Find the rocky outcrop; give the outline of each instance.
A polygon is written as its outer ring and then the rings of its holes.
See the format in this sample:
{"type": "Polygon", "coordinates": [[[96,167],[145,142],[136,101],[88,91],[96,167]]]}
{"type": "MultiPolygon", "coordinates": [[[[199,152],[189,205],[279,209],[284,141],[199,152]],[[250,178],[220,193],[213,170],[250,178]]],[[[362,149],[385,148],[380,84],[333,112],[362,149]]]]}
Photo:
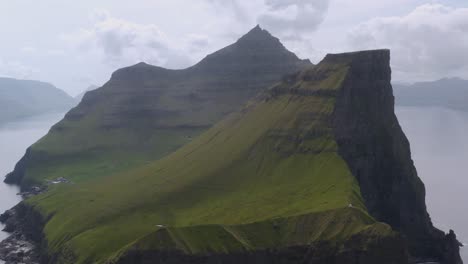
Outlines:
{"type": "Polygon", "coordinates": [[[46,259],[44,254],[46,246],[42,230],[45,224],[45,222],[40,213],[30,206],[23,202],[20,203],[20,204],[0,215],[0,222],[6,225],[5,226],[4,231],[11,233],[10,237],[0,242],[0,260],[6,261],[6,264],[15,264],[24,263],[29,264],[46,263],[46,259]]]}
{"type": "Polygon", "coordinates": [[[400,126],[394,112],[394,99],[391,85],[390,52],[386,50],[362,52],[352,54],[328,55],[327,60],[338,63],[352,60],[350,69],[337,98],[334,116],[334,129],[340,155],[347,161],[348,165],[359,182],[363,198],[370,213],[378,220],[389,224],[408,238],[410,252],[414,259],[424,259],[438,261],[449,264],[455,264],[462,263],[459,254],[459,244],[456,240],[454,233],[447,235],[433,227],[431,220],[426,210],[424,185],[418,176],[411,157],[409,143],[400,126]]]}

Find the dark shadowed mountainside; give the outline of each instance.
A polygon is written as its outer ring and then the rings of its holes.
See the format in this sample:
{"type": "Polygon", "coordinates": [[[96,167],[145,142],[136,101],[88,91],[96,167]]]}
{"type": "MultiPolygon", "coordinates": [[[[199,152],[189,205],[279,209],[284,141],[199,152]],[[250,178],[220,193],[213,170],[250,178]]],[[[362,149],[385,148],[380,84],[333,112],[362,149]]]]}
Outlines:
{"type": "Polygon", "coordinates": [[[279,40],[266,31],[257,26],[235,43],[208,56],[196,65],[184,70],[170,70],[142,63],[115,71],[108,82],[99,89],[87,92],[79,105],[66,114],[65,118],[53,127],[45,137],[31,147],[12,173],[8,175],[7,182],[20,184],[24,187],[43,183],[43,179],[54,179],[60,177],[65,177],[75,182],[82,181],[129,169],[134,166],[158,159],[174,151],[208,128],[227,114],[237,109],[249,99],[280,80],[283,75],[293,73],[311,63],[299,59],[296,55],[286,49],[279,40]]]}

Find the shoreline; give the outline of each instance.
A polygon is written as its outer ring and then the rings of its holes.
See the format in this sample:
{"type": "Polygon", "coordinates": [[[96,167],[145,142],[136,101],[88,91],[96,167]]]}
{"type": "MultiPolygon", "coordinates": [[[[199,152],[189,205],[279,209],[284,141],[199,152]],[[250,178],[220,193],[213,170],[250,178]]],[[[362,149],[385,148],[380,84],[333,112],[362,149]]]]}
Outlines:
{"type": "Polygon", "coordinates": [[[34,242],[27,238],[26,234],[22,230],[19,219],[17,217],[16,207],[21,205],[22,201],[19,204],[0,215],[0,222],[4,225],[3,232],[9,233],[9,236],[0,242],[0,259],[6,263],[5,264],[28,263],[34,264],[39,263],[39,257],[37,251],[37,247],[34,242]]]}
{"type": "Polygon", "coordinates": [[[0,261],[2,261],[6,264],[17,264],[21,263],[32,264],[39,264],[41,259],[40,244],[39,237],[42,239],[42,236],[36,236],[38,231],[30,232],[35,228],[26,225],[30,224],[34,225],[36,221],[33,219],[40,219],[40,216],[27,206],[24,202],[26,199],[37,195],[46,191],[48,187],[41,187],[35,186],[31,187],[29,191],[20,192],[20,186],[2,183],[7,186],[15,186],[18,191],[15,196],[21,197],[21,201],[0,215],[0,222],[3,226],[2,232],[8,233],[7,237],[0,241],[0,261]],[[31,217],[30,222],[24,220],[31,217]]]}

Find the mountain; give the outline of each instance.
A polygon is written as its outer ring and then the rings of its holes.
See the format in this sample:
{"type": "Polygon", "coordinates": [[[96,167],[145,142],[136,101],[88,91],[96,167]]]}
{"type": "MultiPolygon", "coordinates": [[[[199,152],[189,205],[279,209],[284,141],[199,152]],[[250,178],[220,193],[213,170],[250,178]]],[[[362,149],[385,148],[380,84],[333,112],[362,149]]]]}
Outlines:
{"type": "Polygon", "coordinates": [[[73,98],[61,90],[48,83],[28,80],[20,80],[9,78],[0,78],[0,104],[1,108],[0,115],[0,124],[7,122],[42,114],[54,112],[64,112],[68,110],[74,105],[73,98]]]}
{"type": "Polygon", "coordinates": [[[231,114],[186,145],[166,157],[129,171],[76,184],[57,184],[44,194],[34,197],[17,207],[17,215],[32,238],[42,245],[44,257],[54,263],[185,263],[261,263],[312,263],[349,264],[439,262],[449,264],[461,264],[458,242],[453,232],[446,234],[433,227],[425,205],[425,190],[411,159],[409,144],[397,121],[391,84],[390,55],[388,49],[329,55],[319,64],[283,78],[282,82],[259,94],[241,109],[231,114]]]}
{"type": "Polygon", "coordinates": [[[444,107],[456,110],[464,111],[468,111],[468,104],[466,103],[468,100],[468,81],[458,78],[446,78],[435,81],[429,82],[420,82],[409,85],[402,85],[404,84],[395,85],[396,104],[404,106],[431,106],[444,107]]]}
{"type": "Polygon", "coordinates": [[[87,89],[74,97],[77,102],[80,102],[86,93],[90,91],[98,89],[99,87],[95,85],[90,85],[87,89]]]}
{"type": "Polygon", "coordinates": [[[299,59],[282,45],[279,40],[257,26],[235,43],[208,56],[196,65],[184,70],[170,70],[142,63],[115,71],[108,82],[99,89],[87,92],[78,106],[67,113],[64,119],[54,126],[47,135],[31,147],[12,173],[7,176],[6,182],[19,184],[25,187],[43,183],[44,179],[55,179],[61,176],[77,182],[107,175],[155,160],[168,154],[185,144],[218,121],[227,114],[235,110],[259,92],[280,80],[283,75],[297,71],[311,62],[299,59]]]}

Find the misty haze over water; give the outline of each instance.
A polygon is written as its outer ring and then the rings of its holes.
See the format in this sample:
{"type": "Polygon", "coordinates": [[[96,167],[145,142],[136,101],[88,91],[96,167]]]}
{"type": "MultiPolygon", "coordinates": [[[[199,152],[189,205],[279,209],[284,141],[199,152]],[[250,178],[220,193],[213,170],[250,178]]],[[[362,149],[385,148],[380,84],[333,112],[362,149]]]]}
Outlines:
{"type": "MultiPolygon", "coordinates": [[[[2,181],[0,181],[0,214],[12,207],[20,201],[20,196],[16,195],[20,190],[16,187],[7,185],[2,182],[5,175],[13,169],[16,163],[24,154],[26,149],[32,144],[46,134],[50,127],[62,118],[64,114],[52,114],[32,118],[5,124],[0,126],[0,173],[2,181]]],[[[9,235],[4,232],[0,232],[0,240],[4,239],[9,235]]],[[[0,230],[4,228],[0,226],[0,230]]]]}
{"type": "MultiPolygon", "coordinates": [[[[459,240],[463,243],[468,243],[468,206],[465,202],[468,184],[468,140],[466,132],[468,131],[468,113],[435,107],[396,107],[396,113],[400,123],[411,144],[412,157],[420,177],[426,185],[426,201],[430,215],[435,226],[447,232],[450,228],[455,230],[459,240]]],[[[468,249],[462,247],[461,254],[464,261],[468,262],[468,249]]]]}

